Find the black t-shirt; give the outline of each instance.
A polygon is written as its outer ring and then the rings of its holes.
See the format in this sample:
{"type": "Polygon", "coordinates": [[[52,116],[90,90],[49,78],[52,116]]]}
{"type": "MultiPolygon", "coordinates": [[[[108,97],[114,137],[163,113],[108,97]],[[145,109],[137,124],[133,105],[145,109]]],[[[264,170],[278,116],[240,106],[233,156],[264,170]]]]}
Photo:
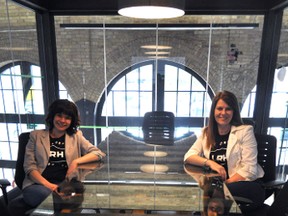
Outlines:
{"type": "Polygon", "coordinates": [[[226,157],[227,145],[230,132],[229,133],[225,135],[221,135],[217,134],[215,138],[215,144],[211,149],[210,155],[210,159],[216,162],[224,167],[228,176],[227,159],[226,157]]]}
{"type": "Polygon", "coordinates": [[[65,153],[65,135],[61,136],[63,137],[57,138],[51,138],[50,136],[50,156],[49,161],[46,168],[42,174],[42,176],[52,183],[58,183],[62,182],[65,178],[68,167],[67,165],[65,153]]]}

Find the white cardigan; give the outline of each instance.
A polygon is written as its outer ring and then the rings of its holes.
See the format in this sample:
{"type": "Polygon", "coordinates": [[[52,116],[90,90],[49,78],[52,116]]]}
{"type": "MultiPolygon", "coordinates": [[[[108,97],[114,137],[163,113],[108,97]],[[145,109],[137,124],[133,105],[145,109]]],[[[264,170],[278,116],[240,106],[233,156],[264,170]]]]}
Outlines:
{"type": "MultiPolygon", "coordinates": [[[[257,144],[254,133],[253,127],[249,125],[243,125],[239,126],[232,126],[228,141],[226,155],[227,159],[228,173],[230,177],[237,173],[243,177],[244,177],[246,181],[252,181],[257,179],[263,177],[264,173],[262,167],[258,164],[257,159],[257,144]]],[[[185,155],[184,158],[184,162],[192,155],[196,155],[203,156],[209,158],[211,148],[206,148],[206,136],[204,136],[203,129],[201,134],[185,155]]]]}

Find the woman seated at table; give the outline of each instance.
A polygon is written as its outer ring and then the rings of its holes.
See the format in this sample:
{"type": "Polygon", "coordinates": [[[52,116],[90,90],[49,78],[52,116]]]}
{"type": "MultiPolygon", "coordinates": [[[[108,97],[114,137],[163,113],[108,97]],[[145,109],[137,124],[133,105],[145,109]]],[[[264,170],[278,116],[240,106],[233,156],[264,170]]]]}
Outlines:
{"type": "Polygon", "coordinates": [[[51,192],[57,189],[59,184],[75,171],[79,164],[81,164],[99,160],[107,155],[87,140],[78,128],[80,124],[80,119],[77,106],[71,101],[58,99],[49,106],[48,114],[46,118],[47,130],[35,130],[30,133],[30,139],[27,144],[24,162],[24,168],[26,175],[23,184],[23,194],[24,200],[29,206],[34,207],[38,206],[51,192]]]}
{"type": "Polygon", "coordinates": [[[265,199],[265,192],[258,181],[259,178],[263,177],[264,172],[260,165],[257,162],[257,145],[254,133],[253,127],[249,125],[244,125],[241,118],[237,99],[235,95],[227,90],[219,93],[213,98],[208,125],[207,127],[203,128],[202,133],[184,156],[184,162],[195,165],[206,167],[218,173],[226,184],[229,190],[234,197],[243,198],[252,201],[252,203],[242,203],[240,207],[243,213],[248,211],[253,210],[262,205],[265,199]]]}

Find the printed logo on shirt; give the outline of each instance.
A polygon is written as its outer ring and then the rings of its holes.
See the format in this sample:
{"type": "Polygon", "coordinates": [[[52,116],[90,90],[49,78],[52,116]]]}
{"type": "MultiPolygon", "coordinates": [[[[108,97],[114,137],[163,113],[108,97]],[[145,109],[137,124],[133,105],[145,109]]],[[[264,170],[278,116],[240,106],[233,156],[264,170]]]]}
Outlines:
{"type": "Polygon", "coordinates": [[[56,166],[67,167],[66,159],[65,154],[65,136],[63,136],[59,138],[51,138],[50,142],[50,156],[48,166],[56,166]]]}

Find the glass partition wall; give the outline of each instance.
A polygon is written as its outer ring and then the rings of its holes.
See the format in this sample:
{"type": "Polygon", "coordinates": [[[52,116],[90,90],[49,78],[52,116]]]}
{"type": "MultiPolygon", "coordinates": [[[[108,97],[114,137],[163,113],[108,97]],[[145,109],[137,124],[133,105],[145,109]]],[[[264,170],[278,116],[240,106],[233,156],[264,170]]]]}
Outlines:
{"type": "Polygon", "coordinates": [[[177,19],[155,20],[143,20],[126,18],[118,16],[82,16],[73,17],[62,16],[55,18],[55,22],[59,68],[59,77],[75,102],[83,103],[85,108],[90,106],[95,115],[94,123],[90,117],[87,127],[91,126],[102,132],[97,133],[98,143],[117,127],[141,137],[141,122],[138,117],[143,117],[146,112],[154,110],[172,111],[177,118],[176,136],[180,137],[190,131],[197,132],[204,124],[209,112],[211,99],[216,92],[223,90],[233,91],[238,97],[242,111],[243,117],[253,117],[253,111],[261,40],[263,20],[263,16],[185,16],[177,19]]]}
{"type": "Polygon", "coordinates": [[[39,66],[39,61],[35,13],[8,1],[0,0],[0,93],[0,104],[1,120],[0,125],[1,129],[0,144],[0,174],[0,178],[7,178],[12,182],[14,179],[14,172],[15,162],[17,158],[18,146],[18,135],[22,132],[28,131],[36,129],[44,128],[44,122],[42,117],[44,113],[42,87],[42,77],[39,66]]]}
{"type": "MultiPolygon", "coordinates": [[[[161,186],[181,184],[189,180],[181,176],[183,160],[183,156],[193,143],[202,128],[206,123],[210,110],[211,100],[217,91],[226,90],[234,92],[239,100],[243,117],[253,117],[253,113],[263,21],[264,16],[185,16],[177,19],[155,20],[143,20],[126,18],[118,16],[55,16],[55,26],[59,79],[73,100],[81,110],[82,129],[87,138],[107,153],[107,164],[101,175],[97,175],[97,181],[111,183],[108,187],[108,194],[113,194],[113,184],[124,184],[128,182],[137,185],[147,184],[152,188],[147,196],[157,203],[161,196],[161,186]],[[143,141],[142,123],[144,114],[151,111],[166,111],[173,112],[175,119],[175,143],[170,146],[157,146],[143,141]]],[[[109,196],[103,200],[108,206],[115,201],[109,196]]]]}
{"type": "Polygon", "coordinates": [[[210,110],[211,100],[217,91],[226,90],[234,92],[239,100],[243,118],[253,117],[253,113],[263,21],[263,16],[185,16],[177,19],[159,20],[142,20],[126,18],[118,16],[55,16],[55,25],[59,78],[74,102],[76,102],[81,111],[82,124],[81,129],[90,140],[107,153],[108,170],[102,180],[116,183],[127,181],[150,181],[154,183],[162,180],[165,175],[171,182],[175,182],[175,176],[181,172],[176,164],[183,164],[183,156],[195,140],[201,129],[206,123],[210,110]],[[148,146],[143,140],[142,124],[145,113],[151,111],[166,111],[173,112],[175,119],[175,141],[173,146],[148,146]],[[152,179],[145,174],[154,174],[152,179]]]}
{"type": "MultiPolygon", "coordinates": [[[[155,166],[146,166],[145,161],[150,165],[155,163],[155,148],[146,146],[143,140],[142,125],[144,114],[150,111],[171,111],[175,116],[175,145],[160,148],[160,154],[170,153],[176,155],[174,159],[181,163],[185,153],[195,140],[201,129],[206,123],[210,110],[211,100],[218,91],[227,90],[236,93],[243,118],[253,118],[255,98],[257,91],[257,79],[264,15],[223,15],[219,16],[201,15],[187,15],[176,19],[152,20],[134,19],[117,16],[55,16],[55,29],[60,97],[74,101],[79,108],[81,116],[81,128],[86,138],[107,153],[108,163],[126,166],[125,172],[133,175],[124,177],[133,179],[144,177],[137,173],[155,173],[155,166]],[[134,148],[126,144],[132,140],[140,145],[134,148]],[[144,159],[152,150],[154,154],[149,160],[144,159]],[[133,151],[142,153],[135,156],[133,151]],[[128,154],[124,148],[130,148],[128,154]],[[110,153],[118,158],[110,157],[110,153]]],[[[13,180],[14,170],[9,168],[10,175],[7,171],[7,161],[16,161],[17,137],[22,132],[45,127],[44,122],[45,108],[43,102],[42,81],[45,71],[39,69],[35,16],[33,12],[2,0],[0,0],[1,7],[1,35],[0,47],[1,97],[2,131],[6,131],[6,135],[1,137],[0,159],[3,163],[0,176],[13,180]]],[[[286,76],[281,68],[286,67],[285,56],[285,22],[284,20],[279,55],[279,66],[275,75],[283,84],[286,76]]],[[[179,172],[172,166],[174,161],[164,156],[161,160],[167,166],[159,166],[156,171],[163,174],[179,172]]],[[[285,143],[285,127],[279,125],[268,132],[278,137],[278,143],[285,143]]],[[[280,147],[278,159],[284,164],[283,157],[285,149],[280,147]]],[[[271,103],[271,113],[278,115],[271,103]]],[[[287,119],[285,107],[281,118],[287,119]]],[[[281,90],[274,90],[283,95],[281,90]]]]}

